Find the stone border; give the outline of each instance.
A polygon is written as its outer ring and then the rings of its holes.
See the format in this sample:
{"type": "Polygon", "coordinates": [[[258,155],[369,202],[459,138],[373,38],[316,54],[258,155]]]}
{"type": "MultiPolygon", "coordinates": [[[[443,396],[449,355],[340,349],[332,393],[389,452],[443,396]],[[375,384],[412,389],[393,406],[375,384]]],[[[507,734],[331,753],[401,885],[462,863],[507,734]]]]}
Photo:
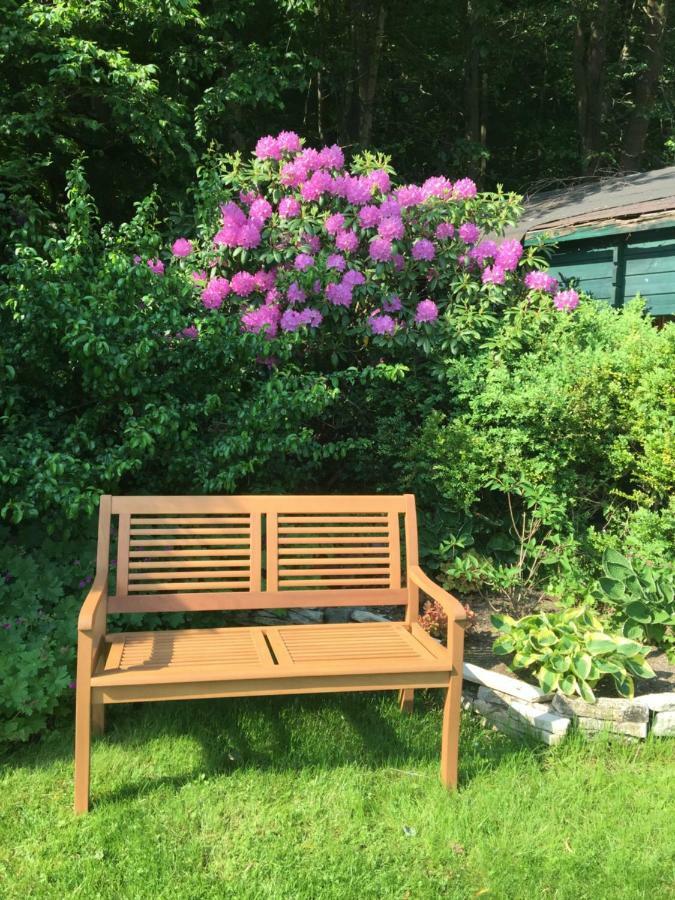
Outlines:
{"type": "Polygon", "coordinates": [[[675,737],[675,692],[649,694],[629,700],[618,698],[600,698],[592,705],[577,697],[569,698],[561,694],[549,695],[515,677],[507,676],[465,662],[464,669],[463,701],[465,709],[472,709],[499,730],[512,735],[529,737],[550,745],[558,743],[574,722],[579,729],[588,734],[608,731],[632,739],[646,739],[648,732],[658,736],[675,737]]]}

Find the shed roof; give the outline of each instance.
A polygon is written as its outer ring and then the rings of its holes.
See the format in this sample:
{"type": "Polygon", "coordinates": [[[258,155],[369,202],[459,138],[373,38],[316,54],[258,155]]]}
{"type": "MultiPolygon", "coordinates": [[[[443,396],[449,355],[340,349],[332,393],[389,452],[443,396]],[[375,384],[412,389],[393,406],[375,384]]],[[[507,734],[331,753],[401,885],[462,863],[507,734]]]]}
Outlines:
{"type": "Polygon", "coordinates": [[[573,232],[582,225],[600,227],[612,226],[629,228],[652,221],[667,220],[672,222],[675,217],[675,166],[646,172],[602,178],[577,184],[569,188],[526,196],[524,215],[518,224],[507,231],[506,237],[520,237],[537,232],[550,232],[557,235],[573,232]]]}

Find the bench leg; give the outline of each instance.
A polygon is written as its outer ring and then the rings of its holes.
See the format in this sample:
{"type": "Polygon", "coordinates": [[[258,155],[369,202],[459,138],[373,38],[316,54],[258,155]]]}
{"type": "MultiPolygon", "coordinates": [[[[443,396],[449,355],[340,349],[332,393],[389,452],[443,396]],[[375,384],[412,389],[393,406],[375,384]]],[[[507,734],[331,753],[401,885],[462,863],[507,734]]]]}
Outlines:
{"type": "Polygon", "coordinates": [[[403,689],[399,691],[399,704],[401,712],[409,714],[413,712],[414,696],[414,689],[403,689]]]}
{"type": "Polygon", "coordinates": [[[442,782],[447,789],[456,789],[458,781],[458,760],[460,721],[462,678],[453,675],[446,693],[443,715],[440,770],[442,782]]]}
{"type": "Polygon", "coordinates": [[[91,713],[91,719],[92,735],[102,735],[105,731],[105,706],[102,702],[98,704],[92,704],[91,713]]]}
{"type": "Polygon", "coordinates": [[[76,702],[75,741],[75,787],[74,810],[76,814],[88,813],[89,805],[90,757],[91,727],[92,711],[90,690],[88,686],[81,686],[78,682],[76,702]]]}

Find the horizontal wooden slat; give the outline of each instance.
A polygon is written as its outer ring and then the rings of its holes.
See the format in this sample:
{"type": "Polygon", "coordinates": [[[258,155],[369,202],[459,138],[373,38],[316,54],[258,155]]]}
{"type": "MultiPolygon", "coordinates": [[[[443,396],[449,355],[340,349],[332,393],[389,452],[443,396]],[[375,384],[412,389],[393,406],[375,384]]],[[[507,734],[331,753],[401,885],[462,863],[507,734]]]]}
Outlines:
{"type": "Polygon", "coordinates": [[[150,559],[146,561],[133,561],[129,562],[130,577],[133,577],[133,570],[159,569],[166,570],[186,569],[204,567],[217,567],[224,571],[250,567],[250,561],[246,558],[228,558],[224,559],[208,557],[204,559],[175,559],[166,561],[150,559]]]}
{"type": "Polygon", "coordinates": [[[307,526],[303,525],[283,527],[279,525],[278,532],[282,541],[284,539],[280,536],[291,535],[302,535],[307,534],[319,536],[351,534],[357,535],[368,534],[376,535],[378,537],[386,537],[388,534],[388,530],[385,524],[381,529],[376,526],[360,526],[356,525],[352,526],[316,525],[307,526]]]}
{"type": "Polygon", "coordinates": [[[380,574],[385,575],[388,582],[388,566],[381,566],[376,566],[353,568],[319,568],[313,567],[309,568],[291,568],[281,567],[279,570],[279,577],[300,576],[347,575],[380,574]]]}
{"type": "MultiPolygon", "coordinates": [[[[154,591],[158,591],[183,592],[201,590],[247,590],[248,579],[240,581],[224,581],[226,580],[198,582],[196,581],[186,582],[160,582],[151,584],[154,591]]],[[[129,592],[147,591],[149,586],[146,584],[140,584],[130,583],[128,588],[129,592]]]]}
{"type": "Polygon", "coordinates": [[[279,608],[335,607],[358,605],[376,606],[387,605],[406,605],[408,600],[407,589],[365,588],[360,587],[325,590],[294,590],[262,592],[200,593],[185,591],[162,594],[135,594],[131,596],[112,596],[108,602],[108,613],[173,612],[225,610],[241,610],[279,608]]]}
{"type": "Polygon", "coordinates": [[[222,545],[226,546],[233,545],[249,545],[251,540],[247,537],[219,538],[212,538],[208,537],[200,538],[182,538],[149,539],[144,537],[134,540],[130,540],[130,547],[135,548],[146,547],[150,548],[164,546],[200,546],[213,545],[218,546],[222,545]]]}
{"type": "Polygon", "coordinates": [[[352,514],[361,512],[370,513],[396,511],[405,512],[405,497],[401,495],[286,495],[188,496],[112,496],[112,513],[146,514],[178,514],[195,515],[209,513],[224,514],[258,512],[299,513],[312,513],[319,509],[326,513],[330,512],[352,514]]]}
{"type": "MultiPolygon", "coordinates": [[[[212,570],[182,570],[175,576],[183,579],[187,579],[193,577],[196,579],[202,579],[206,578],[217,579],[222,576],[227,576],[228,579],[234,579],[240,576],[248,581],[250,577],[248,566],[243,566],[238,568],[230,567],[224,569],[212,570]]],[[[130,572],[130,583],[142,580],[155,580],[166,579],[169,573],[163,570],[158,572],[141,572],[134,570],[130,572]]]]}
{"type": "Polygon", "coordinates": [[[150,550],[135,550],[130,552],[129,556],[134,559],[143,558],[153,559],[183,557],[188,556],[195,559],[199,557],[210,558],[226,557],[230,558],[237,557],[248,558],[249,554],[248,548],[244,547],[239,548],[219,549],[214,548],[196,549],[160,550],[148,549],[150,550]]]}
{"type": "Polygon", "coordinates": [[[371,577],[367,576],[359,577],[329,578],[313,579],[313,576],[306,579],[293,578],[289,579],[284,578],[279,581],[280,589],[285,586],[292,587],[307,587],[342,586],[351,584],[378,585],[384,585],[388,584],[388,577],[371,577]]]}
{"type": "Polygon", "coordinates": [[[362,516],[349,516],[333,515],[321,513],[322,514],[288,515],[280,514],[278,518],[279,525],[284,525],[295,523],[307,525],[314,524],[345,524],[349,523],[362,524],[387,524],[387,513],[382,513],[376,516],[360,515],[362,516]]]}
{"type": "Polygon", "coordinates": [[[390,550],[388,546],[372,547],[340,547],[322,546],[312,547],[292,546],[279,548],[279,557],[286,559],[290,562],[294,562],[298,554],[310,555],[319,562],[323,562],[332,554],[336,556],[342,555],[351,556],[358,554],[357,559],[366,561],[372,558],[376,560],[389,558],[390,550]]]}
{"type": "Polygon", "coordinates": [[[249,514],[242,514],[239,516],[233,516],[225,517],[215,515],[211,517],[200,517],[194,516],[172,517],[159,515],[155,517],[133,517],[131,520],[131,526],[142,525],[222,525],[226,524],[243,525],[247,524],[250,520],[249,514]]]}
{"type": "Polygon", "coordinates": [[[367,544],[375,545],[377,544],[386,546],[388,542],[386,536],[381,537],[359,536],[343,536],[329,537],[319,536],[315,537],[311,536],[302,536],[294,537],[284,536],[279,538],[279,547],[299,544],[303,545],[320,544],[350,545],[367,544]]]}
{"type": "Polygon", "coordinates": [[[288,566],[333,566],[352,565],[375,566],[387,568],[389,564],[389,558],[387,554],[378,557],[364,556],[326,557],[285,557],[279,560],[280,571],[288,571],[288,566]]]}
{"type": "Polygon", "coordinates": [[[197,535],[220,536],[236,536],[240,535],[244,536],[249,534],[250,528],[247,526],[238,525],[231,528],[205,527],[192,527],[186,526],[182,528],[166,528],[162,527],[154,528],[133,528],[133,524],[129,535],[133,539],[139,536],[156,535],[171,535],[186,536],[197,535]]]}

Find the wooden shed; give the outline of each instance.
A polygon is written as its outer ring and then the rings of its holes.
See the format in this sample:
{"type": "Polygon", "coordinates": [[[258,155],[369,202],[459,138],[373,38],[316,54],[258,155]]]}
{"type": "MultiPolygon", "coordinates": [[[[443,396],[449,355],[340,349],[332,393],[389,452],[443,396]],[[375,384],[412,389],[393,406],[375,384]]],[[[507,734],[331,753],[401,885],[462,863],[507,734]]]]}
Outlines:
{"type": "Polygon", "coordinates": [[[526,198],[524,216],[516,228],[510,230],[508,237],[517,237],[528,243],[543,233],[556,244],[550,270],[564,281],[574,279],[583,290],[618,307],[638,293],[645,298],[648,311],[658,317],[675,315],[675,166],[648,172],[595,180],[561,190],[541,193],[526,198]]]}

